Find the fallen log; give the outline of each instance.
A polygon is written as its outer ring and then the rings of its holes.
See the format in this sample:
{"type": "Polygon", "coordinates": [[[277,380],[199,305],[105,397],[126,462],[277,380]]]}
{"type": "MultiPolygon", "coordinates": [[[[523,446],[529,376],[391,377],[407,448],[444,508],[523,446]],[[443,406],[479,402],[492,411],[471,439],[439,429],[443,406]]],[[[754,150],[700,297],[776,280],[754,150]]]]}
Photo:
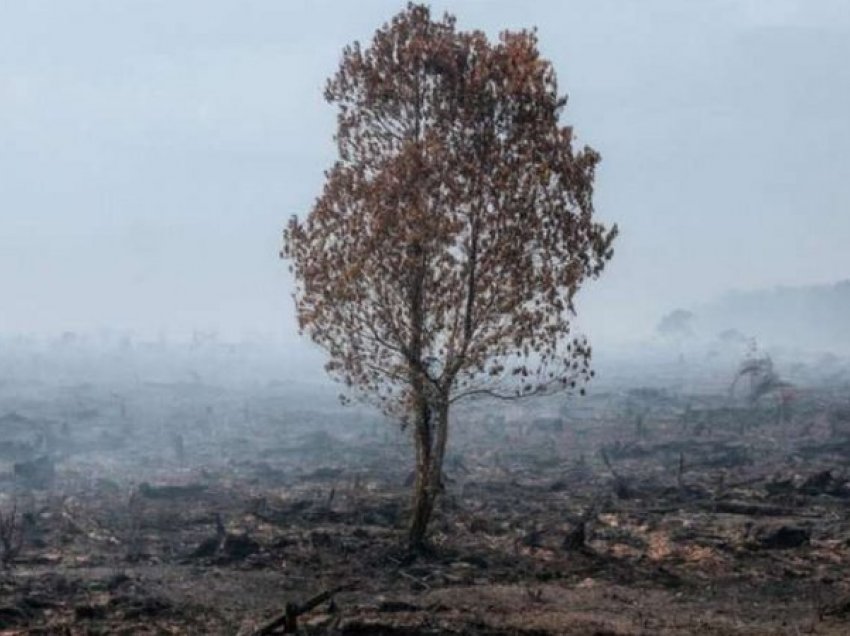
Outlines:
{"type": "Polygon", "coordinates": [[[790,516],[796,514],[795,511],[775,506],[753,502],[737,501],[730,500],[728,501],[721,501],[707,502],[700,507],[710,512],[751,516],[790,516]]]}

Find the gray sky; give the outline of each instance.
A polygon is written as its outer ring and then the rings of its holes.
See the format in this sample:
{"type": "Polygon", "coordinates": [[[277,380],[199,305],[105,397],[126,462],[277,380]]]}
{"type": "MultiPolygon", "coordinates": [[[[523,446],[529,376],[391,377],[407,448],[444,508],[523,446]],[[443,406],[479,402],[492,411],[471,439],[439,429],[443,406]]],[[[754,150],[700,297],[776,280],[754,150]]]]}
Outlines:
{"type": "MultiPolygon", "coordinates": [[[[322,171],[332,161],[334,112],[320,96],[326,77],[334,71],[343,44],[365,39],[405,3],[392,1],[174,0],[0,0],[0,332],[50,333],[108,327],[150,334],[214,329],[231,338],[262,332],[287,340],[295,337],[287,272],[277,257],[281,227],[290,214],[306,211],[322,186],[322,171]]],[[[829,282],[850,276],[850,6],[842,0],[669,1],[459,1],[432,3],[457,15],[461,28],[482,28],[494,36],[500,29],[538,25],[544,54],[552,60],[570,100],[566,118],[582,140],[602,151],[596,206],[602,218],[619,222],[622,230],[611,267],[583,298],[581,323],[597,338],[643,335],[668,308],[709,299],[728,289],[829,282]]]]}

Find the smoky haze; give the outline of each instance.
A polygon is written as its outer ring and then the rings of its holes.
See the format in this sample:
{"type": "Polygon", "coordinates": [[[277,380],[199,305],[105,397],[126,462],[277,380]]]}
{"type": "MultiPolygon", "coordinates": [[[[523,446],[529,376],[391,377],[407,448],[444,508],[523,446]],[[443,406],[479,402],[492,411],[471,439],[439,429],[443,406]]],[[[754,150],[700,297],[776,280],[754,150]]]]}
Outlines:
{"type": "MultiPolygon", "coordinates": [[[[369,38],[373,29],[403,7],[402,2],[156,2],[32,1],[0,4],[0,333],[40,335],[108,329],[153,337],[215,332],[230,340],[258,336],[296,343],[289,275],[277,256],[282,225],[291,214],[307,212],[333,156],[334,111],[321,100],[324,81],[334,71],[344,44],[369,38]]],[[[574,126],[579,139],[602,152],[595,202],[601,219],[621,225],[614,258],[602,279],[590,285],[579,302],[580,323],[599,346],[649,335],[660,316],[677,306],[696,306],[733,291],[832,283],[850,277],[846,243],[850,233],[850,121],[850,14],[842,1],[590,2],[434,2],[434,10],[456,13],[461,28],[484,28],[493,37],[503,28],[538,27],[544,55],[551,59],[570,100],[565,119],[574,126]]]]}
{"type": "MultiPolygon", "coordinates": [[[[0,0],[0,633],[343,634],[849,634],[850,589],[850,0],[434,0],[429,13],[402,0],[0,0]],[[327,352],[297,332],[291,272],[279,256],[286,222],[310,211],[335,160],[336,111],[323,100],[325,82],[343,62],[343,48],[399,16],[380,36],[404,41],[401,56],[377,46],[373,70],[347,55],[343,97],[389,67],[409,69],[393,89],[420,91],[413,52],[424,52],[442,74],[447,47],[457,46],[475,62],[433,95],[487,130],[506,125],[518,139],[492,151],[501,170],[486,182],[531,194],[547,175],[505,175],[523,148],[535,148],[559,170],[577,167],[551,144],[551,120],[534,127],[510,102],[518,84],[531,114],[549,112],[548,85],[526,74],[539,60],[520,37],[508,52],[442,30],[441,13],[456,15],[458,31],[537,28],[541,57],[552,62],[577,144],[598,150],[593,218],[619,229],[609,261],[606,232],[579,227],[553,238],[555,201],[586,193],[585,166],[552,187],[530,229],[494,209],[494,227],[478,228],[479,214],[451,213],[484,269],[457,270],[452,248],[436,261],[450,279],[472,284],[466,315],[445,310],[461,293],[432,301],[431,279],[414,250],[389,249],[414,268],[397,272],[413,299],[398,318],[385,303],[406,290],[378,279],[362,312],[332,301],[362,296],[355,279],[333,277],[339,262],[362,260],[362,244],[333,237],[341,250],[325,259],[328,232],[289,232],[302,281],[318,282],[318,309],[307,300],[304,323],[335,354],[327,374],[327,352]],[[563,274],[595,267],[606,256],[604,272],[577,292],[574,341],[551,313],[563,274]],[[460,102],[483,76],[503,117],[460,102]],[[538,244],[518,267],[508,228],[538,244]],[[476,290],[497,271],[508,272],[507,293],[476,290]],[[578,243],[565,268],[551,267],[546,256],[578,243]],[[533,298],[518,288],[532,273],[540,286],[533,298]],[[492,318],[504,305],[517,324],[492,318]]],[[[464,132],[446,125],[448,146],[424,161],[432,175],[453,177],[433,156],[457,165],[469,153],[464,132]]],[[[445,222],[409,232],[416,210],[400,225],[416,242],[459,227],[445,222]]],[[[323,201],[339,202],[352,194],[345,175],[323,201]]],[[[372,234],[399,225],[380,209],[372,234]]],[[[487,170],[475,157],[456,184],[487,170]]],[[[439,200],[464,200],[455,187],[439,200]]]]}

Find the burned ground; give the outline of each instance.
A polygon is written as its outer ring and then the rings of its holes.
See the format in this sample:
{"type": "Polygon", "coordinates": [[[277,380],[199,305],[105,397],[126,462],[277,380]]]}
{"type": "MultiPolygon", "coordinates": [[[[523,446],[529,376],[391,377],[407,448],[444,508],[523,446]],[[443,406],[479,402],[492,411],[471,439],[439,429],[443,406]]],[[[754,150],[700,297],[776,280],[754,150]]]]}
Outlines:
{"type": "Polygon", "coordinates": [[[768,399],[752,404],[721,391],[690,392],[606,386],[584,398],[513,405],[469,404],[456,413],[442,499],[433,524],[433,553],[410,561],[401,548],[408,500],[411,453],[406,434],[368,411],[341,409],[324,397],[296,402],[282,385],[227,387],[170,382],[139,384],[131,390],[91,384],[2,387],[2,484],[0,624],[7,634],[187,633],[254,634],[282,631],[287,602],[303,634],[846,634],[850,628],[850,416],[847,385],[800,389],[790,410],[768,399]]]}

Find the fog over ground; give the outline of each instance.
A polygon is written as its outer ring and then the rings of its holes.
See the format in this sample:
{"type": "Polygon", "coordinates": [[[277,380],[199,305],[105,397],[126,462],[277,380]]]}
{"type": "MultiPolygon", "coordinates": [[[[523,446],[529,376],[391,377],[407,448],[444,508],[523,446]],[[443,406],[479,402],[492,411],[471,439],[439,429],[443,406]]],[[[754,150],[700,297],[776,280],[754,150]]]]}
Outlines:
{"type": "MultiPolygon", "coordinates": [[[[563,122],[601,154],[594,201],[600,222],[620,229],[606,271],[579,291],[574,329],[591,340],[593,373],[585,372],[583,350],[565,346],[571,368],[548,359],[551,348],[479,367],[474,337],[448,359],[425,349],[411,376],[396,373],[401,349],[383,341],[381,326],[354,349],[378,352],[361,367],[385,377],[380,387],[334,383],[323,368],[327,353],[297,334],[289,266],[278,257],[287,220],[310,211],[335,158],[336,111],[323,100],[325,82],[338,68],[343,48],[357,39],[368,46],[374,32],[408,5],[400,0],[0,0],[0,634],[423,634],[718,634],[847,636],[850,617],[850,26],[850,0],[433,0],[433,13],[452,12],[461,30],[482,29],[493,39],[504,29],[538,28],[542,56],[551,60],[569,101],[563,122]]],[[[405,17],[419,29],[421,15],[411,7],[405,17]]]]}
{"type": "MultiPolygon", "coordinates": [[[[307,212],[333,157],[334,110],[321,99],[324,80],[334,71],[344,44],[368,40],[374,29],[404,6],[402,2],[158,0],[124,2],[32,0],[0,3],[0,334],[118,331],[146,337],[183,337],[197,329],[234,340],[261,335],[284,343],[297,342],[286,265],[278,260],[280,230],[290,214],[307,212]]],[[[543,51],[553,62],[570,100],[566,115],[581,140],[602,152],[595,204],[602,219],[619,223],[621,232],[610,268],[580,298],[580,321],[598,348],[650,334],[660,316],[675,307],[704,304],[732,289],[754,290],[782,285],[830,284],[850,277],[847,240],[850,235],[850,14],[844,1],[785,1],[521,2],[459,0],[432,4],[456,14],[461,28],[482,28],[494,37],[500,29],[538,26],[543,51]]]]}

